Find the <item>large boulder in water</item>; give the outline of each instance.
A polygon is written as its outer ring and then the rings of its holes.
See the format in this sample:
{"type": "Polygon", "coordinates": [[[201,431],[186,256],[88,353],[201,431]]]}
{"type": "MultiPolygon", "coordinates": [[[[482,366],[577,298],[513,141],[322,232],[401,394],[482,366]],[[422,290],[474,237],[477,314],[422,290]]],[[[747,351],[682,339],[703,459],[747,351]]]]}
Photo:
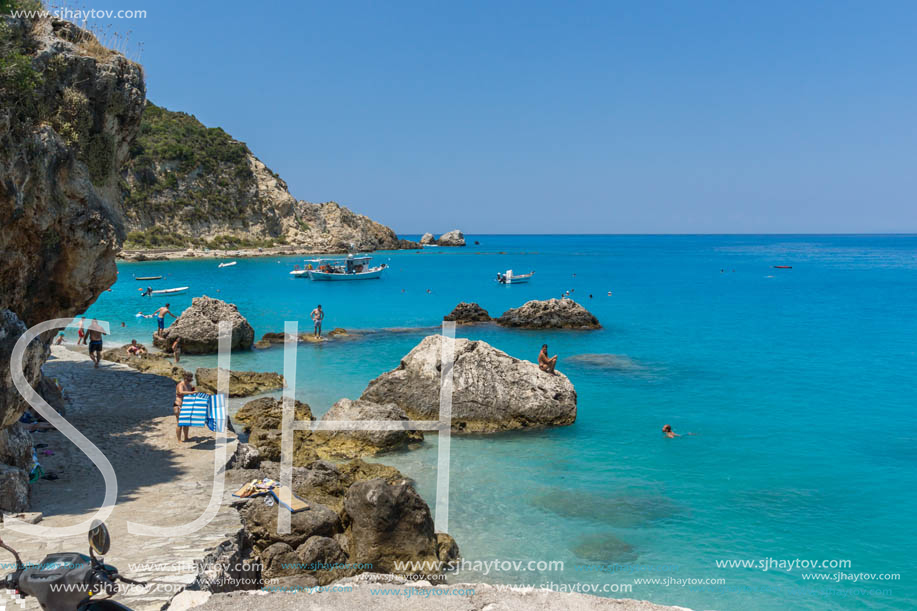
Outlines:
{"type": "MultiPolygon", "coordinates": [[[[561,373],[550,374],[543,371],[534,363],[515,358],[483,342],[461,338],[455,340],[453,375],[452,427],[455,432],[484,433],[548,426],[568,425],[575,422],[577,397],[572,383],[561,373]]],[[[439,418],[440,400],[442,335],[432,335],[427,337],[403,358],[398,368],[383,374],[370,382],[360,398],[379,403],[396,403],[411,419],[434,420],[439,418]]]]}
{"type": "Polygon", "coordinates": [[[424,233],[420,240],[420,244],[423,245],[435,244],[435,239],[432,233],[424,233]]]}
{"type": "Polygon", "coordinates": [[[488,322],[492,319],[486,310],[476,303],[461,302],[454,308],[452,312],[443,318],[444,321],[454,321],[460,324],[469,324],[481,322],[488,322]]]}
{"type": "Polygon", "coordinates": [[[456,229],[444,234],[437,240],[437,244],[441,246],[464,246],[466,245],[463,233],[459,230],[456,229]]]}
{"type": "Polygon", "coordinates": [[[511,309],[495,320],[501,326],[534,329],[601,329],[598,319],[582,306],[571,299],[555,299],[541,301],[537,300],[530,301],[518,308],[511,309]]]}
{"type": "Polygon", "coordinates": [[[254,341],[254,329],[239,312],[236,306],[217,299],[201,296],[192,299],[192,305],[183,312],[165,331],[164,335],[154,334],[153,344],[162,350],[171,351],[171,346],[176,339],[181,338],[182,352],[190,354],[211,354],[218,352],[218,336],[219,322],[224,319],[231,323],[231,349],[249,349],[254,341]]]}

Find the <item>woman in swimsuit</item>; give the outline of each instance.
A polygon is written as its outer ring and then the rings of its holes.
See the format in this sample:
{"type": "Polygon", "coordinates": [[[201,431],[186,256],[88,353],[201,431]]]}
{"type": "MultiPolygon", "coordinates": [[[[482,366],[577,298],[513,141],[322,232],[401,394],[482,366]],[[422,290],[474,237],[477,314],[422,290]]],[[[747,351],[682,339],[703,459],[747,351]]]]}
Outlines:
{"type": "Polygon", "coordinates": [[[178,421],[184,396],[196,392],[194,385],[192,384],[193,374],[187,371],[183,376],[183,380],[177,384],[175,400],[173,407],[173,411],[176,418],[176,434],[178,442],[188,442],[188,437],[189,427],[185,426],[178,426],[178,421]]]}

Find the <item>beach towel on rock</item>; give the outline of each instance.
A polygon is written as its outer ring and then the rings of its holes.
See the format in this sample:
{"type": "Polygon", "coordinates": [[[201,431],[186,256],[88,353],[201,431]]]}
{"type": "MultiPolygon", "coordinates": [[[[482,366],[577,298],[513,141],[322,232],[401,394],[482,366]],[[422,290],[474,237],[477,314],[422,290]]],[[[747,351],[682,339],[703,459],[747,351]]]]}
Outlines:
{"type": "Polygon", "coordinates": [[[222,394],[208,396],[207,412],[206,417],[206,425],[211,431],[220,432],[224,432],[226,428],[227,415],[226,404],[226,396],[222,394]]]}
{"type": "Polygon", "coordinates": [[[281,486],[277,481],[266,478],[259,480],[254,480],[244,485],[232,495],[241,498],[248,498],[270,494],[279,504],[292,513],[310,509],[310,505],[293,493],[291,489],[285,486],[281,486]]]}
{"type": "Polygon", "coordinates": [[[207,418],[208,404],[209,395],[205,393],[195,393],[193,394],[185,395],[183,399],[178,421],[178,426],[199,427],[205,427],[207,418]]]}

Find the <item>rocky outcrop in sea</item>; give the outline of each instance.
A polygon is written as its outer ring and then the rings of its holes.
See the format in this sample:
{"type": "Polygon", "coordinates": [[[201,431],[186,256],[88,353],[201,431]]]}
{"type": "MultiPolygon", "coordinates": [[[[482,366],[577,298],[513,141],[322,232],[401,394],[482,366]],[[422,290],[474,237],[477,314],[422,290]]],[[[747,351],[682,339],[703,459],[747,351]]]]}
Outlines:
{"type": "MultiPolygon", "coordinates": [[[[535,363],[515,358],[483,342],[460,338],[455,340],[455,355],[453,369],[452,430],[461,433],[486,433],[538,427],[570,425],[575,421],[577,397],[573,386],[567,377],[558,372],[554,375],[542,371],[535,363]]],[[[438,420],[440,409],[442,335],[433,335],[426,338],[406,355],[396,369],[383,374],[369,383],[360,398],[379,403],[394,403],[414,420],[438,420]]]]}
{"type": "Polygon", "coordinates": [[[463,233],[459,230],[455,229],[444,234],[439,237],[436,243],[440,246],[448,246],[457,247],[466,245],[463,233]]]}
{"type": "Polygon", "coordinates": [[[231,350],[250,349],[254,341],[254,330],[235,305],[213,298],[204,296],[192,298],[192,304],[167,327],[163,335],[154,332],[152,344],[166,352],[171,352],[175,339],[181,339],[181,349],[185,354],[212,354],[218,352],[219,322],[225,320],[231,323],[231,350]]]}
{"type": "Polygon", "coordinates": [[[598,319],[582,306],[571,299],[550,299],[541,301],[535,300],[527,302],[521,307],[508,310],[495,320],[501,326],[531,329],[601,329],[598,319]]]}
{"type": "Polygon", "coordinates": [[[461,302],[454,308],[452,312],[443,318],[444,321],[454,321],[460,324],[470,324],[491,321],[491,317],[486,310],[476,303],[461,302]]]}
{"type": "Polygon", "coordinates": [[[426,233],[421,237],[420,242],[421,245],[427,245],[450,246],[454,247],[466,245],[463,233],[460,230],[456,229],[443,234],[437,239],[430,233],[426,233]]]}
{"type": "MultiPolygon", "coordinates": [[[[31,442],[19,432],[17,421],[27,406],[9,378],[10,350],[26,327],[49,319],[71,316],[85,309],[116,280],[115,258],[124,236],[117,177],[139,127],[146,91],[140,66],[100,45],[92,34],[64,20],[50,18],[30,19],[3,16],[0,51],[6,65],[16,69],[0,71],[0,252],[0,345],[0,451],[0,510],[21,511],[28,505],[28,472],[31,462],[31,442]]],[[[49,352],[41,339],[29,346],[26,356],[25,378],[33,385],[40,380],[40,367],[49,352]]]]}

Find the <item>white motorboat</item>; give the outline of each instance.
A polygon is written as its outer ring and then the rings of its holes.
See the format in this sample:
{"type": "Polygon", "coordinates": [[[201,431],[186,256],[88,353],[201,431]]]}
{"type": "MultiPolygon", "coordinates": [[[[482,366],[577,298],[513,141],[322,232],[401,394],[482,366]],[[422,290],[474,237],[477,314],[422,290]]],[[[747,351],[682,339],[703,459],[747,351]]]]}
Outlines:
{"type": "Polygon", "coordinates": [[[371,257],[366,255],[349,255],[345,258],[327,259],[315,259],[307,260],[307,266],[305,270],[300,270],[307,272],[310,279],[314,281],[343,281],[373,279],[379,279],[388,266],[384,263],[377,266],[371,266],[371,257]]]}
{"type": "Polygon", "coordinates": [[[189,289],[188,285],[183,287],[179,287],[167,289],[156,290],[152,291],[152,295],[171,295],[185,293],[189,289]]]}
{"type": "Polygon", "coordinates": [[[501,284],[517,284],[526,283],[531,279],[535,272],[533,271],[527,274],[514,275],[513,270],[508,270],[504,273],[498,273],[496,280],[501,284]]]}
{"type": "Polygon", "coordinates": [[[238,263],[236,261],[232,261],[230,262],[224,262],[219,264],[218,267],[221,268],[232,266],[236,265],[238,263]]]}

